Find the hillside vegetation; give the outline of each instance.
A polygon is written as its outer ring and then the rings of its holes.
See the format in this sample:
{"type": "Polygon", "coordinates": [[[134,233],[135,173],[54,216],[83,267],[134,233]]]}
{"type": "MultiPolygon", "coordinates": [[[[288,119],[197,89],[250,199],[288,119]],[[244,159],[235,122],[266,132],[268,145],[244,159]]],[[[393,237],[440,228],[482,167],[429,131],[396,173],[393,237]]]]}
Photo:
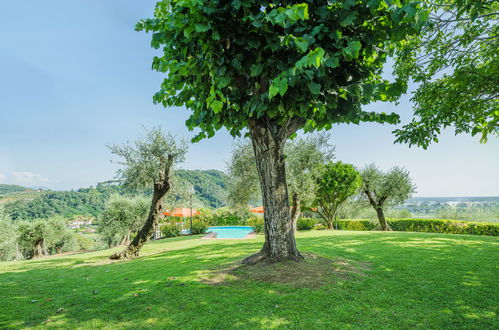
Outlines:
{"type": "MultiPolygon", "coordinates": [[[[106,202],[113,193],[124,194],[132,193],[115,184],[99,183],[96,187],[82,188],[75,191],[48,191],[38,192],[25,187],[6,185],[0,185],[7,193],[0,197],[5,207],[5,212],[14,220],[26,220],[38,218],[49,218],[58,215],[68,217],[79,215],[92,216],[96,217],[102,213],[106,202]]],[[[215,170],[179,170],[175,173],[181,180],[193,186],[195,190],[195,197],[200,206],[208,208],[226,206],[226,194],[225,190],[228,183],[228,177],[223,172],[215,170]]],[[[180,206],[187,206],[187,200],[185,204],[180,206]]]]}
{"type": "Polygon", "coordinates": [[[10,194],[14,193],[23,192],[30,192],[34,191],[33,189],[17,185],[0,184],[0,195],[10,194]]]}
{"type": "Polygon", "coordinates": [[[310,258],[305,268],[290,264],[269,267],[264,270],[241,267],[229,271],[234,263],[259,249],[263,241],[263,236],[248,240],[203,240],[198,237],[166,239],[145,244],[142,257],[127,262],[111,263],[106,259],[115,249],[29,261],[0,263],[0,328],[38,328],[51,327],[91,329],[96,328],[275,328],[373,328],[432,329],[455,328],[498,329],[499,298],[496,293],[499,282],[495,261],[499,259],[499,240],[495,237],[417,233],[326,231],[297,233],[297,243],[302,252],[313,255],[333,267],[323,273],[314,271],[317,262],[310,258]]]}

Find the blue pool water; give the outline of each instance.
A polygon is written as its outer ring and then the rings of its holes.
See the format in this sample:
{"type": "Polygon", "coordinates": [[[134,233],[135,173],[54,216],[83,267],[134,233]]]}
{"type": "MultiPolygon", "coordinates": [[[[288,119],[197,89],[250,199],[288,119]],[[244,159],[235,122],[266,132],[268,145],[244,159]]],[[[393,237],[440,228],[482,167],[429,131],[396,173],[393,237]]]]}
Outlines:
{"type": "Polygon", "coordinates": [[[210,227],[208,228],[208,232],[213,232],[217,234],[217,238],[243,238],[249,234],[250,233],[254,231],[253,227],[247,226],[220,226],[218,227],[210,227]]]}

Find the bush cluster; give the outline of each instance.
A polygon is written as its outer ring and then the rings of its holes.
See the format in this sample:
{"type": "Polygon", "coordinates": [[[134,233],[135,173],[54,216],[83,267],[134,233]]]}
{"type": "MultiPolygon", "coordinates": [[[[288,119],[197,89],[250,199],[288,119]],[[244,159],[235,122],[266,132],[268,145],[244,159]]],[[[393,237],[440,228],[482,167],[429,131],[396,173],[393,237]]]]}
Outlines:
{"type": "Polygon", "coordinates": [[[379,224],[376,222],[369,220],[339,220],[337,223],[339,229],[342,230],[363,231],[367,231],[374,230],[378,229],[379,224]]]}
{"type": "Polygon", "coordinates": [[[302,217],[297,220],[297,230],[301,230],[299,231],[306,230],[310,230],[314,229],[314,227],[318,222],[318,220],[314,218],[310,218],[302,217]]]}
{"type": "Polygon", "coordinates": [[[179,236],[181,231],[179,226],[175,224],[165,224],[161,226],[161,232],[163,237],[167,238],[179,236]]]}
{"type": "Polygon", "coordinates": [[[208,228],[208,224],[205,222],[197,219],[192,221],[192,234],[194,235],[206,233],[206,232],[208,228]]]}
{"type": "Polygon", "coordinates": [[[226,226],[245,225],[249,214],[239,214],[242,212],[235,211],[228,208],[220,208],[215,210],[204,209],[200,210],[200,214],[195,217],[196,219],[205,223],[209,226],[226,226]]]}

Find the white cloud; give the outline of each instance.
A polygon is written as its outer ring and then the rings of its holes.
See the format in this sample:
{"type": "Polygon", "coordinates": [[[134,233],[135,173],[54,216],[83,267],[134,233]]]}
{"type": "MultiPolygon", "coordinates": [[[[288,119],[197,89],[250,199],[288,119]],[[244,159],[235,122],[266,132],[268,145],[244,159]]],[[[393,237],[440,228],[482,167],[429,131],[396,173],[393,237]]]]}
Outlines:
{"type": "Polygon", "coordinates": [[[48,179],[44,177],[39,174],[30,172],[28,171],[11,171],[11,173],[15,181],[19,183],[26,184],[33,184],[48,183],[49,181],[48,179]]]}
{"type": "Polygon", "coordinates": [[[0,182],[8,178],[7,177],[7,176],[1,173],[0,174],[0,182]]]}

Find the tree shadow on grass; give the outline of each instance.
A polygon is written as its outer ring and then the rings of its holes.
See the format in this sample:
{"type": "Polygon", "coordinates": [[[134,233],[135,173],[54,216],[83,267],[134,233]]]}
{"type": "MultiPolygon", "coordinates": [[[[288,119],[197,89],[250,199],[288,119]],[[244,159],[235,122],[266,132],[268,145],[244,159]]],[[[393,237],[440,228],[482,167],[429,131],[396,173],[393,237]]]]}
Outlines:
{"type": "Polygon", "coordinates": [[[483,258],[498,256],[494,245],[498,240],[476,240],[460,237],[417,235],[343,233],[339,235],[333,233],[318,237],[298,237],[298,244],[301,250],[330,258],[340,257],[359,261],[372,261],[372,267],[367,277],[354,281],[343,279],[316,289],[292,287],[282,283],[269,283],[251,279],[237,280],[228,285],[214,286],[200,282],[200,275],[210,270],[223,268],[261,248],[261,241],[204,242],[196,246],[163,251],[125,262],[98,264],[100,256],[91,256],[95,263],[78,265],[79,259],[61,258],[62,268],[52,259],[37,263],[36,269],[0,273],[1,304],[0,327],[26,327],[47,326],[95,328],[148,327],[214,328],[329,327],[364,327],[389,326],[406,327],[473,326],[485,328],[494,326],[497,302],[494,293],[497,275],[493,266],[483,264],[483,258]]]}

